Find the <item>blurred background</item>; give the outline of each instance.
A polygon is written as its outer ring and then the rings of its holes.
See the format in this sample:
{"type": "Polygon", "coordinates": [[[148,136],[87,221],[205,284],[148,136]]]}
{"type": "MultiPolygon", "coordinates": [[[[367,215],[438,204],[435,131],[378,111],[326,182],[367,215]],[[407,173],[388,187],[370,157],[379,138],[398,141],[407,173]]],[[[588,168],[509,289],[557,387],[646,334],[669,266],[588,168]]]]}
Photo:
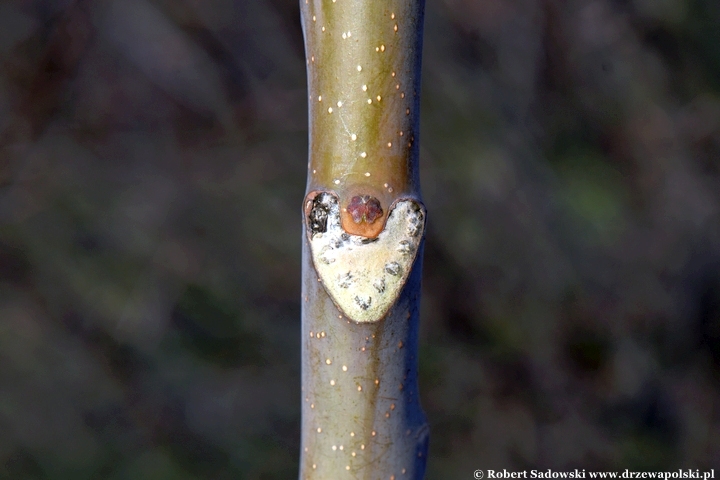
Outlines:
{"type": "MultiPolygon", "coordinates": [[[[305,64],[297,0],[0,0],[0,479],[296,479],[300,422],[300,210],[305,184],[307,133],[305,64]]],[[[715,0],[427,0],[423,77],[421,158],[424,196],[430,216],[426,246],[420,358],[422,399],[431,427],[428,479],[468,478],[476,468],[631,469],[720,468],[720,4],[715,0]]]]}

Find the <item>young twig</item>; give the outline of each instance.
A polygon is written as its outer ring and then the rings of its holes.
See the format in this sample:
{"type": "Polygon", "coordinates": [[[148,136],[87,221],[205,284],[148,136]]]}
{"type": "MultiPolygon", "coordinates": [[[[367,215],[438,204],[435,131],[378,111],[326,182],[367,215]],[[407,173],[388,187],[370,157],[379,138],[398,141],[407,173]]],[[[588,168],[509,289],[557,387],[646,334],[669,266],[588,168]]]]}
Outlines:
{"type": "Polygon", "coordinates": [[[417,370],[418,314],[422,254],[426,215],[420,196],[418,176],[418,134],[420,65],[422,40],[423,2],[414,0],[301,0],[309,85],[310,151],[307,192],[304,204],[302,366],[303,385],[301,479],[422,479],[427,451],[428,431],[418,397],[417,370]]]}

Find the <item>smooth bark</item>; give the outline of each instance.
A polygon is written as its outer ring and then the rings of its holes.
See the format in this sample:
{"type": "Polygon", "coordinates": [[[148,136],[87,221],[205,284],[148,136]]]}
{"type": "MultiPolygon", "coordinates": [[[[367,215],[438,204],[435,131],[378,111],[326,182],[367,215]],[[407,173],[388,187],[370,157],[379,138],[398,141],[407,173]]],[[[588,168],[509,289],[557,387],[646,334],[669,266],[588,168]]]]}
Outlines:
{"type": "Polygon", "coordinates": [[[418,313],[425,214],[420,195],[418,176],[418,148],[419,82],[423,2],[385,0],[301,0],[308,69],[310,136],[307,194],[303,207],[302,377],[303,381],[301,479],[416,479],[424,477],[428,430],[418,397],[417,371],[418,313]]]}

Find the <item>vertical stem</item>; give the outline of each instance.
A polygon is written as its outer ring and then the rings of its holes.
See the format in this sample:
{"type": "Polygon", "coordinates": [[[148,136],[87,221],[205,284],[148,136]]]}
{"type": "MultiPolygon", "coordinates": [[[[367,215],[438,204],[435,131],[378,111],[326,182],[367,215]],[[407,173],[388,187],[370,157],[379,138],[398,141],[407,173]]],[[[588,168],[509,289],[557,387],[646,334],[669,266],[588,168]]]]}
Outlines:
{"type": "MultiPolygon", "coordinates": [[[[334,190],[344,205],[359,191],[367,192],[378,198],[385,211],[394,199],[406,195],[419,195],[417,128],[418,124],[423,5],[423,0],[301,0],[306,50],[309,92],[310,154],[308,170],[308,190],[334,190]]],[[[350,231],[354,228],[343,216],[343,226],[350,231]]]]}
{"type": "MultiPolygon", "coordinates": [[[[303,381],[301,479],[389,479],[394,475],[396,479],[423,479],[427,446],[427,428],[418,397],[417,370],[417,331],[420,275],[420,262],[417,262],[398,303],[384,319],[375,323],[357,323],[344,319],[316,277],[305,283],[303,298],[302,355],[303,381]]],[[[304,271],[314,271],[307,260],[303,265],[304,271]]]]}
{"type": "Polygon", "coordinates": [[[307,194],[304,206],[302,319],[302,424],[301,479],[420,479],[424,475],[428,430],[418,396],[417,371],[418,315],[425,211],[420,199],[417,144],[423,0],[300,0],[308,66],[310,135],[307,194]]]}

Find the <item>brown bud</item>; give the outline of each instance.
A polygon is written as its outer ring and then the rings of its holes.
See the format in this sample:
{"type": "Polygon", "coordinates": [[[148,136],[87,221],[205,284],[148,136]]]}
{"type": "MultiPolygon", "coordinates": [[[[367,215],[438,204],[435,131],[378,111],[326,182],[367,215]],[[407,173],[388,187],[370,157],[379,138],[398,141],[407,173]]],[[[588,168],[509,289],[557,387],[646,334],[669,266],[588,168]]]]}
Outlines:
{"type": "Polygon", "coordinates": [[[354,223],[359,224],[365,222],[371,224],[384,214],[378,199],[369,195],[355,195],[351,200],[346,209],[353,219],[354,223]]]}

